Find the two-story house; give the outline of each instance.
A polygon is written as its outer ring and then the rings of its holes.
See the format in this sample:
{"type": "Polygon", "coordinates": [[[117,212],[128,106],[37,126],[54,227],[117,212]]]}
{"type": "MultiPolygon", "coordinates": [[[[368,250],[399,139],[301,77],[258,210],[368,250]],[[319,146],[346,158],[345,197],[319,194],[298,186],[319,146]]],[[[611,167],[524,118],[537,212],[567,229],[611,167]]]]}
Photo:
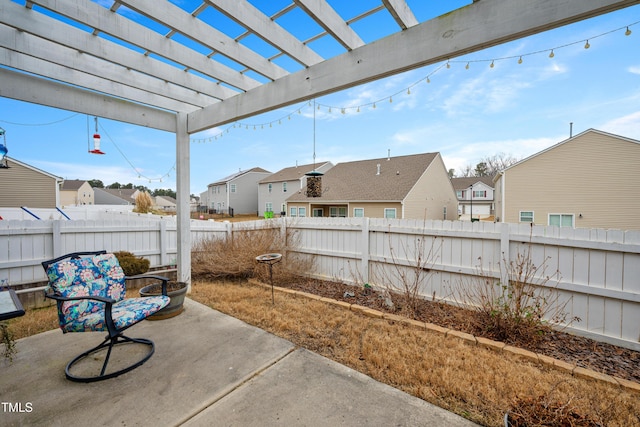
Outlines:
{"type": "Polygon", "coordinates": [[[493,177],[462,177],[460,178],[451,178],[451,182],[454,188],[458,202],[458,214],[460,220],[491,220],[494,213],[494,198],[493,177]]]}
{"type": "Polygon", "coordinates": [[[302,189],[287,199],[288,216],[364,217],[379,218],[398,218],[450,220],[457,220],[457,199],[442,159],[439,153],[419,154],[340,163],[331,168],[315,182],[313,188],[302,189]]]}
{"type": "Polygon", "coordinates": [[[95,204],[95,199],[94,190],[86,180],[65,180],[62,185],[60,192],[60,202],[62,206],[70,206],[91,205],[95,204]]]}
{"type": "Polygon", "coordinates": [[[303,188],[307,185],[307,174],[314,171],[323,173],[330,169],[334,165],[330,162],[320,162],[315,164],[302,165],[285,168],[265,178],[259,182],[258,191],[258,215],[263,216],[265,212],[273,212],[277,214],[286,214],[286,199],[303,188]]]}
{"type": "Polygon", "coordinates": [[[593,129],[589,129],[533,155],[507,168],[495,177],[496,203],[496,214],[500,221],[514,223],[532,223],[540,225],[554,225],[562,227],[640,230],[640,196],[640,141],[593,129]]]}
{"type": "Polygon", "coordinates": [[[251,169],[235,173],[208,185],[206,198],[209,204],[209,209],[219,213],[223,213],[231,215],[238,214],[257,214],[258,210],[258,183],[272,173],[262,168],[256,167],[251,169]]]}

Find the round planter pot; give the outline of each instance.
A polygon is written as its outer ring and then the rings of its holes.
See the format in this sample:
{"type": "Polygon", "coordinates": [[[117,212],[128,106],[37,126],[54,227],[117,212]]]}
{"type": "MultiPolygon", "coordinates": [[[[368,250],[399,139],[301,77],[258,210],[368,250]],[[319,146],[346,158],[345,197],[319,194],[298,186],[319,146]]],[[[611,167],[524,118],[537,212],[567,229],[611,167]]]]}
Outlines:
{"type": "MultiPolygon", "coordinates": [[[[184,311],[183,303],[188,287],[186,283],[182,282],[168,282],[167,287],[167,294],[170,298],[170,303],[165,307],[146,319],[150,320],[161,320],[171,318],[178,315],[184,311]]],[[[162,294],[162,287],[161,283],[153,283],[155,284],[148,285],[140,289],[139,293],[141,297],[157,296],[162,294]]]]}

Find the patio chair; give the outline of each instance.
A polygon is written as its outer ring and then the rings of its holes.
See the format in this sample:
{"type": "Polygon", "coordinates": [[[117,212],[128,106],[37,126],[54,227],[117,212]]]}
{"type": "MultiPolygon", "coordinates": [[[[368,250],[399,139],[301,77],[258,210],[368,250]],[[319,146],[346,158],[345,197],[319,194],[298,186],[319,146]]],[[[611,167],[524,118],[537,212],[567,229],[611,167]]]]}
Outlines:
{"type": "Polygon", "coordinates": [[[133,370],[147,361],[155,351],[154,342],[145,338],[130,338],[122,334],[125,330],[163,308],[169,303],[170,298],[166,296],[168,279],[160,276],[143,275],[126,277],[115,255],[103,251],[71,253],[42,263],[47,275],[49,282],[45,290],[45,297],[56,300],[60,327],[64,333],[75,332],[107,331],[106,337],[102,343],[82,353],[69,362],[65,369],[66,378],[78,382],[93,382],[112,378],[133,370]],[[151,278],[162,281],[162,296],[125,299],[126,279],[151,278]],[[116,370],[109,372],[107,369],[114,346],[122,344],[141,344],[146,350],[142,357],[133,357],[137,360],[133,363],[118,361],[116,370]],[[87,367],[99,359],[97,353],[106,351],[99,375],[96,367],[89,373],[87,367]],[[80,374],[72,374],[72,367],[85,360],[84,366],[77,370],[80,374]],[[127,365],[123,369],[120,365],[127,365]]]}

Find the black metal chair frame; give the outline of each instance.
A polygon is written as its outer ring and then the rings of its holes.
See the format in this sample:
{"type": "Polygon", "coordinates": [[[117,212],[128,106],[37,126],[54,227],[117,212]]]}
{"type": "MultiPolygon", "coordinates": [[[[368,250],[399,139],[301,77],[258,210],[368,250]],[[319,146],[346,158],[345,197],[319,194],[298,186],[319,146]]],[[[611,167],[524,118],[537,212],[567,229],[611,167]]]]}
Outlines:
{"type": "MultiPolygon", "coordinates": [[[[63,303],[67,301],[91,300],[105,303],[105,322],[108,333],[102,343],[82,353],[69,362],[65,368],[66,378],[72,381],[86,383],[104,380],[116,377],[132,370],[144,364],[155,353],[155,346],[152,340],[144,338],[129,338],[122,333],[137,322],[122,328],[117,328],[112,318],[112,306],[116,302],[114,299],[96,296],[65,297],[45,292],[45,297],[56,301],[59,312],[63,303]],[[142,344],[149,347],[148,351],[141,359],[126,367],[117,371],[105,374],[113,348],[118,344],[142,344]],[[88,377],[74,375],[70,372],[72,367],[77,363],[95,353],[107,348],[107,352],[100,374],[101,375],[88,377]]],[[[50,265],[68,258],[72,259],[84,256],[92,256],[106,254],[106,250],[90,252],[77,252],[64,255],[55,259],[42,262],[42,265],[46,272],[50,265]]],[[[167,283],[169,279],[165,277],[152,275],[138,275],[125,277],[125,281],[130,280],[148,278],[162,281],[162,295],[167,296],[167,283]]]]}

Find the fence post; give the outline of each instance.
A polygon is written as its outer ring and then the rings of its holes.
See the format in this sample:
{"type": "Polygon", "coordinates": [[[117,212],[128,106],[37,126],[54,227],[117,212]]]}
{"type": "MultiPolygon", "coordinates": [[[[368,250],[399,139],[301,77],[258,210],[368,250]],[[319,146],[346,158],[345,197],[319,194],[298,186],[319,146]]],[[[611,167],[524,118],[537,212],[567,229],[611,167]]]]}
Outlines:
{"type": "Polygon", "coordinates": [[[169,264],[168,255],[168,251],[167,247],[169,238],[165,221],[160,221],[159,233],[160,255],[160,264],[164,266],[169,264]]]}
{"type": "Polygon", "coordinates": [[[362,272],[362,279],[364,283],[368,283],[369,281],[368,275],[369,271],[370,248],[369,241],[369,217],[362,217],[362,242],[361,240],[362,247],[362,252],[361,264],[362,272]]]}
{"type": "Polygon", "coordinates": [[[61,220],[52,220],[52,251],[53,255],[52,259],[63,255],[63,245],[61,235],[61,220]]]}
{"type": "Polygon", "coordinates": [[[499,262],[500,266],[500,279],[502,284],[508,283],[508,266],[504,264],[510,262],[510,228],[508,223],[500,223],[501,229],[500,245],[502,258],[499,262]]]}

